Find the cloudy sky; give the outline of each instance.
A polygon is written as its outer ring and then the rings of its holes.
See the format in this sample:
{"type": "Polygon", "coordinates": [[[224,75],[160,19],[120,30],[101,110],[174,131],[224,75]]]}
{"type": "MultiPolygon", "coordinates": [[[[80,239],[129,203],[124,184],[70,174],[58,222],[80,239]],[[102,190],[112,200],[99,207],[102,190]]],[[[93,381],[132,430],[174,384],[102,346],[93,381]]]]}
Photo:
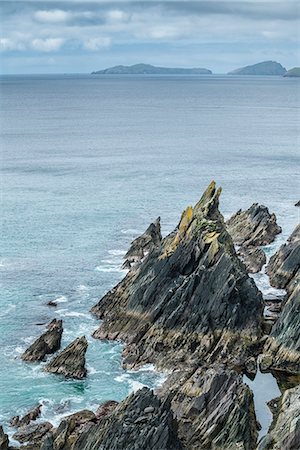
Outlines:
{"type": "Polygon", "coordinates": [[[269,0],[232,1],[223,0],[191,1],[185,0],[91,1],[67,0],[69,1],[42,0],[28,1],[0,0],[1,14],[0,44],[1,54],[1,73],[72,73],[87,72],[119,64],[131,64],[142,62],[158,65],[184,67],[206,67],[217,73],[223,73],[241,66],[269,59],[280,61],[287,69],[300,64],[299,39],[300,0],[269,0]]]}

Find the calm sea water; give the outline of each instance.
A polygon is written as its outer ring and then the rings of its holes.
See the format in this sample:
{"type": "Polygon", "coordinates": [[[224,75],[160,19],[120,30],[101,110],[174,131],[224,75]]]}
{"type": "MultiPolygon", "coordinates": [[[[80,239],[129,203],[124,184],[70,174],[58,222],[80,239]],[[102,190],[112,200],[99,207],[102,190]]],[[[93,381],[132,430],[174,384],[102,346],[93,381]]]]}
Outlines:
{"type": "MultiPolygon", "coordinates": [[[[177,224],[181,211],[189,204],[195,203],[212,178],[223,187],[221,210],[227,216],[256,202],[263,203],[276,213],[284,233],[266,250],[270,254],[285,240],[299,220],[299,210],[293,206],[300,194],[298,173],[299,163],[299,80],[276,77],[122,77],[70,76],[42,76],[6,77],[1,79],[1,126],[2,158],[1,163],[2,223],[1,273],[2,295],[0,309],[1,330],[0,375],[0,422],[5,423],[13,415],[22,413],[39,402],[44,403],[43,418],[58,421],[59,416],[84,407],[93,408],[106,399],[121,399],[142,384],[153,386],[163,378],[150,367],[136,373],[121,370],[121,344],[95,341],[89,336],[99,323],[89,314],[90,307],[124,275],[120,269],[122,257],[132,239],[145,229],[152,220],[161,214],[163,233],[167,233],[177,224]],[[42,364],[26,364],[19,360],[20,353],[44,330],[44,325],[54,317],[64,319],[63,347],[79,335],[85,334],[90,342],[87,354],[88,376],[84,381],[68,381],[42,371],[42,364]],[[45,306],[49,300],[59,301],[56,309],[45,306]]],[[[261,288],[269,290],[264,276],[258,278],[261,288]]]]}

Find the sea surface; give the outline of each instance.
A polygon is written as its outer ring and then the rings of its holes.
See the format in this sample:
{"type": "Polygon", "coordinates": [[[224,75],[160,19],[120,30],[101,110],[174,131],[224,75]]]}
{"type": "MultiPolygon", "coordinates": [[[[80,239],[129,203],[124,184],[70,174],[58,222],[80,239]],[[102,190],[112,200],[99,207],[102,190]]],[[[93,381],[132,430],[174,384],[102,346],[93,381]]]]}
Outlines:
{"type": "MultiPolygon", "coordinates": [[[[300,199],[299,178],[299,116],[300,80],[280,77],[180,76],[124,76],[52,75],[48,76],[6,76],[1,78],[1,187],[2,230],[0,270],[2,294],[0,308],[1,342],[0,361],[0,422],[7,426],[10,416],[23,413],[40,402],[44,405],[43,418],[57,423],[62,416],[83,408],[94,408],[107,399],[121,400],[131,391],[143,385],[154,387],[166,377],[148,366],[137,372],[123,370],[121,366],[122,344],[96,341],[90,336],[99,324],[88,310],[125,275],[121,268],[122,258],[132,240],[160,215],[163,235],[172,230],[178,222],[182,210],[189,204],[194,204],[212,179],[223,187],[220,207],[225,217],[256,202],[266,204],[276,215],[284,231],[266,250],[269,256],[287,238],[299,221],[299,210],[293,204],[300,199]],[[86,335],[89,342],[87,357],[88,377],[83,381],[68,380],[43,372],[43,364],[23,363],[19,356],[31,342],[45,330],[45,324],[55,317],[64,320],[63,347],[79,335],[86,335]],[[55,309],[46,305],[51,299],[59,304],[55,309]]],[[[278,386],[260,375],[255,387],[259,399],[261,391],[277,395],[278,386]]],[[[256,281],[265,294],[272,293],[266,276],[258,274],[256,281]]],[[[269,413],[257,406],[264,433],[270,420],[269,413]]]]}

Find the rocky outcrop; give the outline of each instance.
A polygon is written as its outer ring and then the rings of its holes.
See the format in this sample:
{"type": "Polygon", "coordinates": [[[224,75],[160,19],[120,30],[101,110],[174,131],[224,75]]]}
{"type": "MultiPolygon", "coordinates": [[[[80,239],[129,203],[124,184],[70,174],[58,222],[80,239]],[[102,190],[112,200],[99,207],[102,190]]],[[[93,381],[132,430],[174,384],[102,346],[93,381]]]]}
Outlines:
{"type": "Polygon", "coordinates": [[[273,327],[272,331],[265,344],[260,363],[261,369],[265,371],[274,370],[295,374],[300,374],[300,317],[299,313],[300,309],[300,270],[297,275],[293,279],[293,287],[290,291],[290,294],[285,303],[277,321],[273,327]]]}
{"type": "Polygon", "coordinates": [[[258,450],[298,450],[300,447],[300,385],[294,388],[286,390],[279,400],[273,422],[267,435],[263,438],[258,447],[258,450]]]}
{"type": "Polygon", "coordinates": [[[85,356],[88,345],[87,339],[83,335],[83,337],[78,338],[71,343],[45,366],[45,370],[52,373],[59,374],[63,375],[68,378],[72,378],[81,379],[85,377],[87,373],[85,366],[85,356]]]}
{"type": "Polygon", "coordinates": [[[28,443],[26,442],[40,444],[43,437],[47,434],[49,430],[51,430],[53,426],[50,422],[40,422],[42,423],[31,424],[20,427],[17,432],[13,435],[13,439],[21,443],[28,443]]]}
{"type": "Polygon", "coordinates": [[[300,225],[299,223],[289,238],[286,244],[282,245],[276,253],[271,257],[268,265],[267,266],[266,271],[269,277],[271,285],[277,288],[286,288],[300,268],[300,225]]]}
{"type": "Polygon", "coordinates": [[[9,440],[8,435],[4,433],[2,426],[0,424],[0,450],[8,450],[9,446],[9,440]]]}
{"type": "Polygon", "coordinates": [[[98,424],[91,427],[85,432],[82,433],[74,445],[73,450],[95,450],[99,449],[104,450],[120,449],[125,450],[141,449],[146,450],[181,450],[182,447],[177,435],[177,425],[170,408],[170,402],[167,400],[162,401],[149,388],[144,388],[139,391],[131,395],[119,404],[109,416],[105,418],[98,424]]]}
{"type": "Polygon", "coordinates": [[[139,262],[149,253],[155,248],[159,248],[162,240],[160,224],[160,217],[158,217],[155,222],[150,224],[146,231],[132,242],[131,245],[124,258],[125,260],[122,268],[130,268],[134,264],[139,262]]]}
{"type": "Polygon", "coordinates": [[[178,226],[171,234],[164,238],[160,247],[153,250],[141,263],[135,271],[130,271],[125,278],[102,299],[92,310],[103,321],[99,329],[94,333],[94,337],[104,339],[121,339],[127,343],[124,353],[124,366],[134,367],[151,362],[161,367],[172,367],[197,361],[230,360],[232,365],[236,367],[241,365],[256,342],[260,331],[262,311],[262,298],[253,280],[249,278],[243,265],[236,255],[232,241],[225,227],[223,218],[218,209],[220,189],[216,190],[214,181],[208,188],[194,208],[188,207],[183,213],[178,226]]]}
{"type": "Polygon", "coordinates": [[[63,330],[62,320],[53,319],[47,326],[47,331],[43,334],[22,354],[21,358],[25,361],[41,361],[45,360],[46,355],[51,354],[59,350],[61,343],[61,338],[63,330]]]}
{"type": "Polygon", "coordinates": [[[265,263],[266,265],[266,256],[263,250],[259,248],[255,247],[240,247],[237,252],[238,255],[241,259],[245,265],[248,273],[255,273],[259,272],[262,268],[265,263]]]}
{"type": "Polygon", "coordinates": [[[277,225],[275,213],[270,214],[267,207],[254,203],[249,209],[244,211],[240,210],[229,219],[226,223],[227,229],[236,245],[251,246],[263,246],[272,243],[277,235],[281,232],[281,227],[277,225]]]}
{"type": "Polygon", "coordinates": [[[299,201],[295,203],[296,208],[297,207],[300,207],[300,199],[299,201]]]}
{"type": "Polygon", "coordinates": [[[173,373],[162,388],[162,394],[167,394],[172,400],[171,406],[178,423],[178,435],[185,448],[190,450],[205,449],[225,450],[230,449],[238,449],[251,450],[255,448],[258,434],[258,426],[254,410],[253,395],[248,386],[243,383],[242,376],[221,365],[214,367],[206,368],[202,367],[196,369],[173,373]]]}
{"type": "Polygon", "coordinates": [[[35,421],[39,416],[40,418],[42,405],[39,404],[22,417],[21,416],[21,419],[19,415],[13,417],[10,421],[11,426],[19,428],[25,425],[28,425],[31,421],[35,421]]]}

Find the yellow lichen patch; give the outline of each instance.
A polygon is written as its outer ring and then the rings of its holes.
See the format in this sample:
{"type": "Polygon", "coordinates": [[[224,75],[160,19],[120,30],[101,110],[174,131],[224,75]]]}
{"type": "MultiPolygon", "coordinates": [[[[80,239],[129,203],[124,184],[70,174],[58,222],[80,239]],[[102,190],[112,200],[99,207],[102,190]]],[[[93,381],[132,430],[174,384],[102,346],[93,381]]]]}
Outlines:
{"type": "Polygon", "coordinates": [[[184,212],[182,214],[181,219],[179,225],[179,235],[183,235],[187,230],[193,218],[193,210],[192,206],[188,206],[184,212]]]}
{"type": "Polygon", "coordinates": [[[189,235],[189,227],[193,220],[193,210],[192,206],[188,206],[184,212],[182,214],[177,233],[176,234],[172,241],[166,246],[164,252],[160,257],[160,259],[163,259],[171,255],[176,249],[182,239],[187,235],[189,235]]]}

